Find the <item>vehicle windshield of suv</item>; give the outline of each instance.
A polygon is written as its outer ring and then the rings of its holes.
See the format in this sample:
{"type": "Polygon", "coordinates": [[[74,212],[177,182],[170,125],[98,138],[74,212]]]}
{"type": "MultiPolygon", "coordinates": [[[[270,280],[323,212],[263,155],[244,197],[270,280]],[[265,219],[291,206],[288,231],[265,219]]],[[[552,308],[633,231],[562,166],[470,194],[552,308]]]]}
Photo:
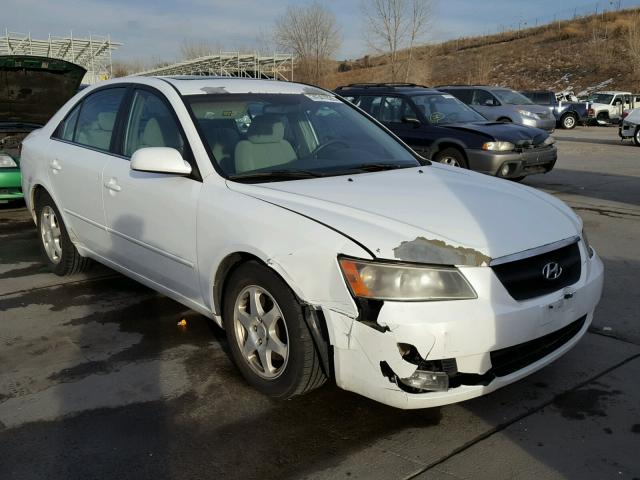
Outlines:
{"type": "Polygon", "coordinates": [[[497,96],[500,101],[505,104],[516,105],[530,105],[534,104],[530,99],[516,91],[504,89],[497,90],[492,90],[492,93],[497,96]]]}
{"type": "Polygon", "coordinates": [[[610,104],[613,98],[613,95],[609,94],[593,94],[588,97],[588,101],[594,103],[606,104],[610,104]]]}
{"type": "Polygon", "coordinates": [[[207,144],[214,160],[227,177],[233,180],[245,180],[274,181],[355,173],[400,168],[415,167],[421,165],[414,155],[398,141],[352,107],[331,95],[313,93],[309,94],[219,94],[197,95],[186,97],[204,140],[207,144]]]}
{"type": "Polygon", "coordinates": [[[433,125],[442,125],[456,123],[486,122],[487,119],[463,103],[452,95],[448,94],[421,94],[411,96],[415,105],[420,109],[427,119],[433,125]]]}

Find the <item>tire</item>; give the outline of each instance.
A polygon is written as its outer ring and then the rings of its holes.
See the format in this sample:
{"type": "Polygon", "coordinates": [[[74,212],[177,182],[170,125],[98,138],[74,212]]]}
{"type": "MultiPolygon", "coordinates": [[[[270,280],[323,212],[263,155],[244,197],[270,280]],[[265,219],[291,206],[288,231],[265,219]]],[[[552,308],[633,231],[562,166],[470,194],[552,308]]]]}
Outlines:
{"type": "Polygon", "coordinates": [[[233,360],[248,383],[264,394],[277,399],[285,399],[308,392],[322,385],[326,380],[313,339],[305,321],[303,310],[295,295],[278,275],[267,267],[254,261],[243,264],[233,271],[225,287],[223,298],[223,322],[233,360]],[[251,296],[259,306],[253,312],[251,296]],[[269,345],[273,347],[270,352],[269,345]]]}
{"type": "Polygon", "coordinates": [[[466,159],[461,151],[456,148],[450,147],[442,150],[438,152],[434,155],[434,161],[452,166],[454,166],[468,169],[468,165],[466,159]]]}
{"type": "Polygon", "coordinates": [[[81,256],[71,241],[59,210],[47,192],[41,191],[36,195],[35,203],[40,249],[53,273],[60,276],[67,276],[82,272],[88,268],[91,263],[90,259],[81,256]]]}
{"type": "Polygon", "coordinates": [[[563,129],[569,129],[567,130],[573,129],[576,127],[577,121],[577,117],[573,114],[566,114],[561,117],[561,121],[560,122],[563,129]]]}
{"type": "Polygon", "coordinates": [[[634,143],[636,146],[640,146],[640,127],[637,127],[633,138],[634,142],[634,143]]]}
{"type": "Polygon", "coordinates": [[[516,182],[520,182],[526,178],[526,176],[519,176],[521,177],[517,177],[509,178],[509,180],[516,182]]]}

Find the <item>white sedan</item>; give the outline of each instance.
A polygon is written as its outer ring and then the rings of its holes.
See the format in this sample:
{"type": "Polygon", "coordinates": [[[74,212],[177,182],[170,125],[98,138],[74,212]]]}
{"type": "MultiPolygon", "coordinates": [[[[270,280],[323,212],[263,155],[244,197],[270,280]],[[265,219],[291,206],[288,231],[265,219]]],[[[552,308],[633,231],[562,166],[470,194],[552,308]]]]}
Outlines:
{"type": "Polygon", "coordinates": [[[328,91],[302,84],[245,79],[131,77],[101,83],[79,92],[47,124],[24,140],[22,156],[23,191],[40,234],[42,249],[53,271],[62,276],[83,270],[93,258],[213,319],[225,329],[233,359],[248,382],[271,397],[286,398],[309,391],[333,377],[338,386],[399,408],[432,407],[480,396],[524,377],[555,360],[576,344],[589,327],[603,287],[603,265],[583,234],[581,219],[561,201],[534,189],[422,159],[375,120],[328,91]]]}

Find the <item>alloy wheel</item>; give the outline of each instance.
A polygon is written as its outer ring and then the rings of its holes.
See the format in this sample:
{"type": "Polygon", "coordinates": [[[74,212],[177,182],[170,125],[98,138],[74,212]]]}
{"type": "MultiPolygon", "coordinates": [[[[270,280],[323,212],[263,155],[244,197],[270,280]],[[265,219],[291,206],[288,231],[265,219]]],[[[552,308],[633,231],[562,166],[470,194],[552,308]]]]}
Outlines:
{"type": "Polygon", "coordinates": [[[575,125],[575,119],[572,115],[568,115],[570,116],[565,117],[563,123],[564,128],[566,129],[570,129],[574,127],[575,125]]]}
{"type": "Polygon", "coordinates": [[[281,310],[274,298],[264,289],[255,285],[251,285],[244,288],[237,297],[234,308],[234,320],[235,336],[243,358],[253,371],[262,378],[272,380],[279,377],[285,370],[289,356],[289,341],[287,327],[281,310]]]}
{"type": "Polygon", "coordinates": [[[461,166],[458,160],[452,156],[445,156],[440,159],[440,163],[441,163],[456,167],[460,167],[461,166]]]}
{"type": "Polygon", "coordinates": [[[60,225],[55,212],[51,207],[47,205],[42,209],[40,217],[40,230],[43,246],[46,253],[49,258],[54,264],[58,264],[60,261],[62,256],[61,233],[60,225]]]}

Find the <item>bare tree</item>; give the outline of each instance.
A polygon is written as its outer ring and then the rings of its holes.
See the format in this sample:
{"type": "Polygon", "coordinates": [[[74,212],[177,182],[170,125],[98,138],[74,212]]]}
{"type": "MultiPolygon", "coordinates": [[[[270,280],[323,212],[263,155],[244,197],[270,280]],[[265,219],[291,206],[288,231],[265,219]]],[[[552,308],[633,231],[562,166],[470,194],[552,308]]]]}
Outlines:
{"type": "Polygon", "coordinates": [[[218,50],[213,47],[207,41],[201,40],[184,39],[180,47],[180,52],[182,60],[189,60],[208,55],[210,55],[213,51],[218,50]]]}
{"type": "Polygon", "coordinates": [[[397,81],[404,77],[406,82],[410,75],[412,66],[414,46],[423,39],[432,16],[433,6],[433,0],[363,0],[362,7],[365,20],[365,35],[370,46],[376,50],[387,53],[389,57],[390,73],[391,81],[397,81]],[[402,52],[406,49],[406,56],[402,58],[402,52]]]}
{"type": "Polygon", "coordinates": [[[275,40],[279,47],[293,52],[297,61],[297,77],[308,82],[318,84],[322,82],[327,70],[327,64],[331,57],[338,49],[340,45],[340,34],[335,16],[319,3],[315,2],[307,6],[289,6],[281,17],[277,19],[275,27],[275,40]]]}

